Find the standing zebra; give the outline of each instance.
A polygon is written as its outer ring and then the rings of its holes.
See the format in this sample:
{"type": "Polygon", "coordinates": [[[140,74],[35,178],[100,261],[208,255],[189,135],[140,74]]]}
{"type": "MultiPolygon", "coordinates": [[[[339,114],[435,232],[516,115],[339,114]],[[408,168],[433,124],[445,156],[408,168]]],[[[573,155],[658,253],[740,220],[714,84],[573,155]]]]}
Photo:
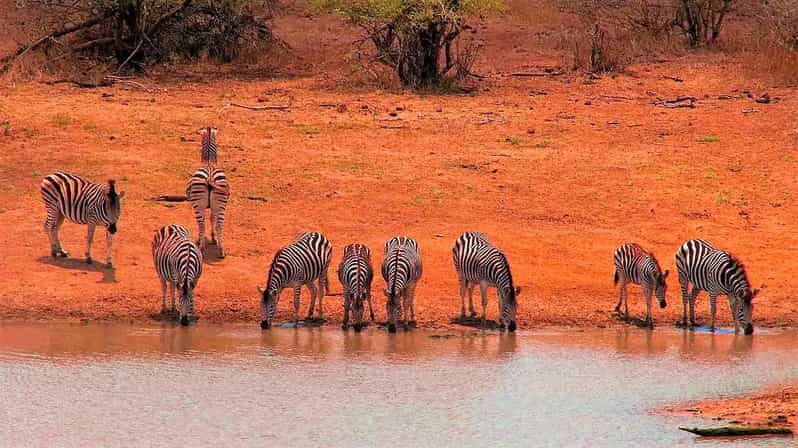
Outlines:
{"type": "Polygon", "coordinates": [[[208,165],[195,171],[188,182],[186,195],[191,203],[198,224],[199,246],[204,252],[205,248],[205,209],[211,209],[211,234],[212,242],[218,245],[220,258],[225,258],[225,253],[223,243],[223,228],[226,209],[230,193],[230,187],[224,171],[216,167],[217,153],[216,136],[218,132],[216,128],[208,127],[200,131],[202,140],[201,149],[201,160],[208,165]]]}
{"type": "Polygon", "coordinates": [[[338,277],[343,287],[344,303],[344,315],[342,328],[347,330],[351,310],[355,321],[354,328],[357,333],[361,330],[364,310],[364,300],[368,301],[371,321],[375,321],[371,298],[371,286],[373,278],[373,270],[371,262],[371,254],[369,248],[362,244],[351,244],[344,248],[343,255],[338,270],[338,277]]]}
{"type": "Polygon", "coordinates": [[[479,283],[482,301],[482,326],[484,327],[486,318],[487,296],[487,288],[491,286],[497,288],[498,305],[500,312],[500,323],[502,330],[506,325],[509,332],[514,332],[516,328],[517,295],[522,291],[520,287],[514,287],[509,263],[504,253],[498,248],[492,245],[484,234],[476,232],[466,232],[456,240],[453,249],[453,262],[458,275],[461,301],[461,318],[465,318],[465,295],[468,291],[469,303],[469,310],[472,317],[476,315],[472,299],[474,286],[479,283]]]}
{"type": "Polygon", "coordinates": [[[685,242],[677,252],[675,257],[683,301],[683,324],[687,327],[687,307],[689,302],[691,328],[695,323],[694,305],[697,294],[702,290],[707,291],[710,299],[711,331],[715,330],[716,296],[726,294],[735,328],[736,333],[742,325],[745,335],[753,334],[752,315],[753,299],[761,289],[751,289],[744,266],[738,259],[726,252],[716,249],[708,241],[696,239],[685,242]],[[688,284],[694,286],[688,295],[688,284]]]}
{"type": "Polygon", "coordinates": [[[58,233],[65,218],[77,224],[88,224],[86,263],[92,264],[91,249],[95,228],[99,224],[107,227],[107,264],[108,268],[113,268],[112,253],[113,236],[117,230],[117,224],[121,211],[121,202],[124,192],[117,193],[114,180],[109,180],[107,185],[94,183],[78,176],[62,172],[58,172],[47,176],[41,182],[41,192],[47,215],[44,228],[48,235],[51,247],[51,254],[54,258],[59,256],[68,257],[69,255],[61,246],[58,233]]]}
{"type": "Polygon", "coordinates": [[[258,287],[261,297],[261,303],[262,315],[261,328],[268,329],[274,316],[281,292],[285,288],[294,288],[294,323],[298,323],[301,287],[304,284],[312,294],[307,319],[311,319],[317,297],[319,301],[318,319],[323,319],[323,305],[322,300],[328,288],[328,270],[332,253],[332,245],[322,234],[315,232],[305,232],[289,245],[281,249],[276,253],[269,270],[266,289],[258,287]],[[314,283],[318,279],[318,289],[314,283]]]}
{"type": "Polygon", "coordinates": [[[387,313],[388,329],[389,333],[396,333],[396,322],[401,319],[404,323],[406,330],[410,322],[415,321],[414,312],[414,295],[416,286],[422,274],[422,267],[419,249],[416,241],[408,237],[395,237],[385,243],[384,258],[381,268],[381,272],[387,286],[384,292],[387,299],[386,308],[387,313]]]}
{"type": "Polygon", "coordinates": [[[659,302],[659,306],[664,309],[667,305],[666,298],[668,270],[663,272],[654,256],[643,249],[640,245],[633,243],[627,243],[618,247],[614,253],[614,284],[616,285],[620,282],[619,298],[615,308],[615,312],[620,312],[621,304],[624,304],[624,316],[628,318],[628,301],[626,285],[629,283],[641,285],[646,304],[646,323],[650,326],[654,325],[651,315],[651,300],[653,292],[659,302]]]}
{"type": "Polygon", "coordinates": [[[161,228],[155,233],[152,244],[153,263],[161,281],[162,295],[162,313],[166,312],[166,302],[167,282],[170,288],[171,302],[171,310],[175,311],[175,289],[180,290],[179,311],[181,325],[185,326],[189,324],[189,317],[194,311],[193,300],[194,292],[202,272],[202,258],[201,251],[190,238],[188,230],[178,225],[169,225],[161,228]]]}

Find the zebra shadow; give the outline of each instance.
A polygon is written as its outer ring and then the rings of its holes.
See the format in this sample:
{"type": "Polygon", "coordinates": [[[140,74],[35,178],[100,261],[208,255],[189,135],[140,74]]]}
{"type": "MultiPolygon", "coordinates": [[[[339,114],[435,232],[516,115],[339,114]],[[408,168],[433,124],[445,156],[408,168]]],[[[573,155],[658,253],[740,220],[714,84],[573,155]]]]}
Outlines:
{"type": "Polygon", "coordinates": [[[71,258],[54,258],[50,256],[43,256],[38,258],[37,262],[44,264],[59,267],[65,269],[78,271],[103,273],[103,278],[97,283],[116,283],[116,272],[115,268],[110,268],[106,267],[105,263],[101,263],[95,260],[94,263],[90,264],[86,263],[85,259],[71,258]]]}

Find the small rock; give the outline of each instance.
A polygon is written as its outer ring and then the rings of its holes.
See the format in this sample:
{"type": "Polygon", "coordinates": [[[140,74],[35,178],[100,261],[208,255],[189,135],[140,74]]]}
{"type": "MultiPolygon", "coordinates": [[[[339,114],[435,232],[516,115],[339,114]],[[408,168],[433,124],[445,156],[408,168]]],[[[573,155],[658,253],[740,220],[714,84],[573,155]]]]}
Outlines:
{"type": "Polygon", "coordinates": [[[588,100],[589,101],[585,101],[584,104],[584,105],[588,106],[592,105],[592,102],[588,100]]]}
{"type": "Polygon", "coordinates": [[[113,141],[113,140],[117,140],[117,137],[113,135],[109,136],[109,139],[113,141]]]}

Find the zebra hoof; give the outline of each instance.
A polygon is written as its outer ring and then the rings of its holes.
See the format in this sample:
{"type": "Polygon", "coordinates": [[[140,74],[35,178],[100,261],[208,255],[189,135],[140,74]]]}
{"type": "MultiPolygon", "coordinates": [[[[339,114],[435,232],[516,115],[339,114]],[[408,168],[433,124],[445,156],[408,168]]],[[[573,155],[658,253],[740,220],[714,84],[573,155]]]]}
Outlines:
{"type": "Polygon", "coordinates": [[[262,320],[260,324],[261,328],[264,329],[269,329],[270,327],[270,325],[268,321],[266,320],[262,320]]]}
{"type": "Polygon", "coordinates": [[[114,266],[112,262],[108,262],[106,265],[107,268],[109,269],[113,269],[114,267],[114,266]]]}
{"type": "Polygon", "coordinates": [[[362,325],[356,323],[354,326],[354,330],[356,333],[360,333],[362,329],[362,325]]]}
{"type": "Polygon", "coordinates": [[[183,326],[188,326],[189,324],[189,320],[188,316],[185,315],[181,317],[180,321],[180,325],[183,326]]]}
{"type": "Polygon", "coordinates": [[[59,250],[59,256],[64,257],[62,258],[67,258],[69,257],[69,253],[65,251],[61,250],[60,252],[59,250]]]}
{"type": "Polygon", "coordinates": [[[397,329],[395,324],[389,324],[388,327],[388,332],[391,333],[396,333],[397,329]]]}
{"type": "Polygon", "coordinates": [[[87,257],[86,259],[86,263],[91,265],[92,263],[93,265],[93,259],[91,257],[87,257]]]}
{"type": "Polygon", "coordinates": [[[508,326],[508,331],[511,333],[515,332],[516,328],[516,324],[515,321],[511,321],[509,325],[508,326]]]}
{"type": "Polygon", "coordinates": [[[341,326],[342,330],[346,330],[345,331],[348,329],[348,325],[346,324],[342,324],[341,326]]]}

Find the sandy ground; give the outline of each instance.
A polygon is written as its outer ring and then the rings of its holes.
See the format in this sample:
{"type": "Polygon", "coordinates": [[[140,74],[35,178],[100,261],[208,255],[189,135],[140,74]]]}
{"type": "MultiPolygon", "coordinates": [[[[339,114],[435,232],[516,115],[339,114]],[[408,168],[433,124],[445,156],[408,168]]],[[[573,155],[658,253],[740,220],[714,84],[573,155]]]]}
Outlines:
{"type": "Polygon", "coordinates": [[[679,415],[694,415],[737,424],[765,426],[790,426],[794,431],[798,429],[798,387],[792,386],[784,386],[747,397],[736,398],[716,399],[688,403],[666,409],[670,412],[679,415]]]}
{"type": "MultiPolygon", "coordinates": [[[[263,285],[272,254],[303,230],[320,230],[333,241],[335,252],[330,274],[333,292],[340,291],[335,271],[344,244],[366,242],[379,257],[383,242],[394,235],[410,235],[420,242],[425,271],[415,299],[420,327],[444,327],[459,310],[458,286],[451,259],[452,241],[465,230],[482,230],[508,254],[516,281],[520,286],[519,327],[619,325],[610,312],[618,295],[612,284],[612,250],[621,243],[635,241],[657,254],[663,268],[674,270],[673,254],[684,240],[701,236],[738,255],[746,263],[751,282],[768,286],[755,300],[755,325],[768,327],[795,326],[798,322],[792,306],[798,239],[795,227],[797,112],[794,89],[772,87],[746,76],[738,62],[716,55],[698,55],[656,64],[631,66],[625,74],[592,80],[571,71],[556,77],[512,77],[512,72],[537,72],[560,63],[560,55],[528,47],[535,29],[523,26],[487,27],[479,34],[486,45],[475,71],[487,76],[472,95],[418,95],[353,83],[346,58],[350,38],[342,37],[340,21],[311,19],[300,16],[278,20],[276,31],[293,49],[278,71],[240,75],[208,66],[142,80],[151,92],[127,85],[85,90],[69,85],[6,81],[0,92],[0,194],[0,260],[0,319],[111,319],[146,321],[160,308],[160,287],[151,262],[150,242],[155,229],[173,222],[197,231],[189,205],[152,202],[147,199],[160,194],[182,194],[189,174],[199,166],[199,128],[210,124],[219,128],[220,165],[227,170],[233,190],[225,227],[227,259],[210,258],[196,293],[196,309],[201,321],[258,321],[257,285],[263,285]],[[86,227],[66,223],[61,239],[74,258],[55,262],[50,258],[39,186],[42,177],[61,169],[101,182],[114,177],[126,194],[115,247],[115,271],[83,263],[86,227]],[[695,109],[668,109],[651,105],[658,97],[671,98],[688,94],[698,97],[695,109]],[[251,111],[228,104],[290,105],[287,111],[251,111]],[[745,90],[781,99],[773,104],[758,104],[741,93],[745,90]],[[317,33],[299,32],[298,22],[317,33]]],[[[657,324],[670,327],[682,312],[676,275],[672,275],[666,309],[653,311],[657,324]]],[[[341,297],[327,297],[324,310],[333,324],[341,320],[341,297]]],[[[383,281],[378,276],[373,287],[378,318],[384,317],[383,281]]],[[[631,312],[642,317],[645,308],[638,288],[630,292],[631,312]]],[[[291,307],[288,291],[279,304],[277,321],[289,318],[291,307]]],[[[97,232],[94,257],[104,261],[105,237],[97,232]]],[[[698,300],[698,319],[708,320],[708,300],[704,294],[698,300]]],[[[718,314],[721,325],[730,325],[727,304],[721,299],[718,314]]],[[[489,318],[497,317],[495,294],[490,293],[489,318]]]]}

